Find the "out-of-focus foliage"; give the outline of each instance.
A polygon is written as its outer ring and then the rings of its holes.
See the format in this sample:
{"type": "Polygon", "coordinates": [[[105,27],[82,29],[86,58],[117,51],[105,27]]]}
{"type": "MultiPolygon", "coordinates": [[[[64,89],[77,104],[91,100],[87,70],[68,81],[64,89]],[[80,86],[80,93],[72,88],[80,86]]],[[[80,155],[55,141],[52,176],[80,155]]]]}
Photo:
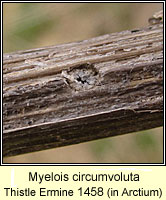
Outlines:
{"type": "MultiPolygon", "coordinates": [[[[128,29],[132,29],[145,26],[148,24],[148,18],[153,15],[153,13],[162,9],[162,3],[3,3],[3,47],[4,52],[9,52],[19,50],[45,46],[81,40],[109,33],[122,31],[128,29]]],[[[34,153],[6,159],[3,162],[39,162],[59,162],[63,163],[80,162],[93,163],[97,162],[110,163],[159,163],[163,161],[163,132],[162,128],[157,128],[159,129],[150,130],[139,133],[129,134],[121,136],[105,139],[95,141],[82,144],[34,153]]]]}

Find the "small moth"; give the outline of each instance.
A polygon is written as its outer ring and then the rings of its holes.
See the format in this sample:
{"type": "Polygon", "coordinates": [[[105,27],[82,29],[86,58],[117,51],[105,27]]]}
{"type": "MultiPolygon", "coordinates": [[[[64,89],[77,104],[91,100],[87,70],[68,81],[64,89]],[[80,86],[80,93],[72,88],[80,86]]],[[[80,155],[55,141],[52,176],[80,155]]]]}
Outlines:
{"type": "Polygon", "coordinates": [[[162,11],[156,12],[151,18],[150,17],[148,21],[150,25],[161,23],[163,22],[163,10],[160,10],[162,11]]]}

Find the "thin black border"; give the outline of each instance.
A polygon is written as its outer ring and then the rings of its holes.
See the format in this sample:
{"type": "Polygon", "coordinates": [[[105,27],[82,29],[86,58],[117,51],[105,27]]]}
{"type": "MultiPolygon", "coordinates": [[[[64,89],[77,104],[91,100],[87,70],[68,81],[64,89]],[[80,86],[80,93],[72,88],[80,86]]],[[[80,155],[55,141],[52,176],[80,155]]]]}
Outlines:
{"type": "MultiPolygon", "coordinates": [[[[1,66],[1,109],[2,110],[1,115],[1,145],[1,161],[0,165],[3,166],[165,166],[165,131],[165,92],[164,94],[165,88],[165,69],[164,71],[165,65],[165,55],[163,52],[163,61],[164,65],[163,70],[164,76],[163,80],[163,84],[164,88],[163,93],[164,101],[163,99],[164,105],[164,113],[163,118],[164,122],[163,127],[163,163],[150,163],[152,164],[146,163],[98,163],[13,163],[9,164],[3,163],[3,147],[2,149],[3,143],[3,139],[2,141],[3,135],[3,122],[2,118],[3,108],[2,103],[3,105],[3,100],[2,96],[3,92],[3,71],[1,66]]],[[[2,67],[3,65],[3,3],[162,3],[163,5],[163,34],[164,32],[163,39],[166,39],[165,38],[165,1],[76,1],[28,1],[1,1],[1,45],[1,65],[2,67]]],[[[164,40],[163,48],[165,53],[165,40],[164,40]]]]}

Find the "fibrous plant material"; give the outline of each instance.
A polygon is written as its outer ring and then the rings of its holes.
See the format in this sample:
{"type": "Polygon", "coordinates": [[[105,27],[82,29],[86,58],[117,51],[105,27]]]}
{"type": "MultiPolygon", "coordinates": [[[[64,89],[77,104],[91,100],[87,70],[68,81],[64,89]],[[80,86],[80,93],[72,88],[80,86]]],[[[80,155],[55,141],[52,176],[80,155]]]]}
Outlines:
{"type": "Polygon", "coordinates": [[[163,122],[163,24],[160,23],[151,25],[146,28],[110,34],[78,42],[48,47],[15,52],[15,53],[4,54],[3,63],[3,156],[10,156],[57,147],[128,133],[162,126],[163,122]]]}

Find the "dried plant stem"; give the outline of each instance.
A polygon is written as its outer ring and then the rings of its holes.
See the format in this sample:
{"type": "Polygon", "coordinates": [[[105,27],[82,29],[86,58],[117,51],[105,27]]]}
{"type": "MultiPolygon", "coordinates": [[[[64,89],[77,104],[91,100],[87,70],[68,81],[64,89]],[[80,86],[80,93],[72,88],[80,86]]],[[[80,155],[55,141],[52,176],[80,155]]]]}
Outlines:
{"type": "Polygon", "coordinates": [[[163,125],[163,25],[160,23],[141,29],[110,34],[78,42],[17,52],[8,54],[4,54],[3,63],[3,135],[3,156],[10,156],[74,144],[117,135],[159,127],[163,125]]]}

